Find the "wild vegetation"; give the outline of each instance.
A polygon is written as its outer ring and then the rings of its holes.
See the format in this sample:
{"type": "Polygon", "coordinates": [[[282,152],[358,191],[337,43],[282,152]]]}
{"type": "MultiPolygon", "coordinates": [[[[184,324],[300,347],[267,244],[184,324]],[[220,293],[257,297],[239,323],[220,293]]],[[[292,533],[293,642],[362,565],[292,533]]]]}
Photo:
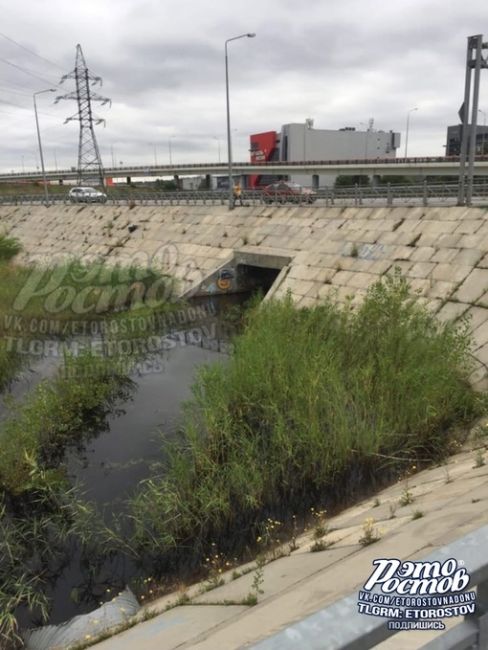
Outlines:
{"type": "Polygon", "coordinates": [[[89,324],[105,321],[107,331],[115,320],[117,330],[127,336],[136,337],[147,333],[147,329],[140,331],[126,326],[135,312],[139,321],[175,307],[173,302],[174,282],[171,278],[154,269],[131,266],[108,265],[101,261],[86,262],[78,259],[71,259],[46,267],[17,264],[13,258],[22,248],[15,239],[0,235],[0,390],[5,387],[28,358],[29,342],[33,340],[57,339],[61,340],[85,333],[90,334],[89,324]],[[76,322],[82,322],[85,331],[76,327],[76,322]]]}
{"type": "Polygon", "coordinates": [[[107,360],[102,364],[89,353],[83,353],[76,357],[66,356],[61,373],[53,380],[45,380],[38,384],[33,391],[26,396],[21,404],[15,404],[10,400],[10,409],[13,414],[0,423],[0,488],[12,495],[20,495],[31,490],[35,484],[32,478],[32,468],[41,467],[46,478],[51,474],[59,476],[58,467],[67,447],[78,443],[100,429],[115,400],[129,397],[131,382],[127,377],[119,375],[114,368],[114,364],[107,360]]]}
{"type": "Polygon", "coordinates": [[[77,357],[65,359],[65,372],[54,379],[41,382],[22,404],[12,404],[11,415],[0,423],[0,567],[0,647],[13,649],[19,642],[15,612],[21,606],[27,607],[42,620],[46,621],[49,611],[49,602],[46,594],[50,580],[59,573],[69,560],[71,544],[77,540],[87,544],[95,533],[91,508],[78,497],[75,490],[71,487],[62,463],[67,448],[81,443],[104,429],[106,417],[113,409],[118,400],[129,398],[131,384],[126,377],[118,375],[109,362],[94,364],[90,355],[84,354],[77,357]]]}
{"type": "Polygon", "coordinates": [[[249,314],[246,331],[235,340],[234,353],[229,363],[201,368],[194,387],[194,399],[188,406],[181,442],[173,447],[169,464],[143,486],[132,502],[133,552],[161,571],[195,566],[213,545],[228,555],[235,555],[254,545],[262,523],[270,516],[284,521],[315,503],[328,507],[345,502],[360,491],[390,480],[413,464],[422,465],[449,453],[449,428],[471,419],[485,408],[484,399],[472,391],[467,380],[471,371],[470,342],[467,325],[441,324],[410,295],[407,282],[397,274],[372,286],[360,308],[340,307],[329,302],[311,309],[296,310],[289,299],[266,303],[249,314]]]}
{"type": "MultiPolygon", "coordinates": [[[[90,557],[90,571],[96,572],[96,562],[112,550],[106,544],[98,558],[93,551],[103,540],[103,526],[88,503],[84,502],[69,482],[63,463],[67,448],[82,445],[91,437],[106,429],[106,418],[120,402],[129,399],[132,385],[126,374],[139,356],[135,345],[133,353],[103,355],[89,350],[72,354],[61,351],[59,372],[54,379],[42,381],[19,403],[4,395],[3,400],[8,410],[0,424],[0,646],[8,649],[22,646],[18,632],[17,613],[23,609],[40,622],[46,622],[50,609],[48,593],[53,583],[70,561],[74,545],[90,557]]],[[[150,269],[107,267],[97,262],[85,264],[76,259],[47,269],[16,264],[14,258],[21,248],[17,241],[2,235],[0,244],[0,391],[32,357],[18,349],[18,341],[24,348],[32,342],[39,344],[48,339],[68,342],[77,335],[76,322],[105,324],[108,332],[103,341],[102,351],[122,336],[127,339],[145,336],[151,331],[151,316],[175,307],[169,303],[172,286],[169,279],[150,269]],[[99,307],[88,312],[76,308],[75,297],[89,293],[99,307]],[[149,302],[145,300],[145,288],[155,287],[149,302]]]]}

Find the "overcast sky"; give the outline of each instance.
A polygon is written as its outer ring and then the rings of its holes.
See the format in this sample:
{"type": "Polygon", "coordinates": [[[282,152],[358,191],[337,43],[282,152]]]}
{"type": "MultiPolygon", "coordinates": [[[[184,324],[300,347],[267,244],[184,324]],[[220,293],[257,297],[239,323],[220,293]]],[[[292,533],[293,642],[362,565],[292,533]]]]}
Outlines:
{"type": "MultiPolygon", "coordinates": [[[[39,164],[31,93],[59,84],[60,77],[74,68],[76,44],[81,43],[90,72],[103,77],[103,87],[95,89],[112,100],[112,106],[95,106],[95,113],[106,120],[106,127],[97,126],[97,136],[104,164],[169,162],[170,146],[173,161],[217,162],[220,148],[222,161],[226,160],[224,40],[244,32],[256,32],[256,38],[239,40],[229,45],[231,108],[235,160],[249,160],[249,134],[279,128],[283,124],[313,118],[316,128],[362,127],[372,117],[376,129],[401,131],[403,152],[407,110],[417,107],[410,120],[409,155],[443,155],[447,125],[458,123],[457,112],[462,101],[467,35],[483,33],[488,41],[488,0],[398,0],[387,3],[373,0],[248,0],[244,3],[215,0],[86,0],[76,3],[65,0],[20,0],[3,4],[0,43],[0,119],[1,127],[0,169],[31,170],[39,164]]],[[[65,118],[76,113],[75,101],[62,101],[54,105],[53,98],[73,89],[73,82],[66,81],[56,92],[38,96],[38,109],[47,168],[76,166],[78,137],[78,122],[63,123],[65,118]]],[[[488,70],[482,72],[480,108],[488,114],[488,70]]]]}

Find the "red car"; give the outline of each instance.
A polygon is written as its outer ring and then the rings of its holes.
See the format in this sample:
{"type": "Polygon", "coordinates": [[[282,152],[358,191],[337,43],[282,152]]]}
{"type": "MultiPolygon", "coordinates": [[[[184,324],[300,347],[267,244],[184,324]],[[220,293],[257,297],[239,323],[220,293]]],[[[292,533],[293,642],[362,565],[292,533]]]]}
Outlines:
{"type": "Polygon", "coordinates": [[[263,190],[263,199],[265,203],[270,203],[274,202],[283,203],[287,202],[300,203],[313,203],[316,199],[316,192],[310,189],[303,187],[297,183],[285,181],[280,181],[267,186],[263,190]]]}

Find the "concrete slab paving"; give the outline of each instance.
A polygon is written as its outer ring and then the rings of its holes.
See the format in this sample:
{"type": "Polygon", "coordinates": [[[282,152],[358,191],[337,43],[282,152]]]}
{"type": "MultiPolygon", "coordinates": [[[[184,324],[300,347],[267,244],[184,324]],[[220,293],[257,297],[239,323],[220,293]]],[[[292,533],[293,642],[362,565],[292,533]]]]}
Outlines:
{"type": "Polygon", "coordinates": [[[246,608],[242,606],[215,606],[209,607],[203,606],[184,606],[173,609],[151,620],[141,623],[125,632],[100,643],[96,645],[97,650],[111,650],[115,648],[119,650],[162,650],[173,650],[192,643],[192,639],[197,638],[223,622],[243,612],[246,608]]]}
{"type": "MultiPolygon", "coordinates": [[[[311,554],[310,548],[314,541],[312,530],[297,538],[298,549],[284,556],[275,550],[275,559],[264,566],[262,593],[255,607],[236,605],[251,591],[255,572],[254,562],[239,568],[249,572],[234,580],[230,571],[223,574],[225,585],[202,593],[205,584],[192,586],[186,591],[192,602],[200,605],[180,606],[97,645],[101,650],[173,648],[204,650],[245,648],[360,588],[371,572],[373,560],[379,557],[393,557],[418,559],[488,522],[488,470],[487,466],[475,467],[473,448],[481,444],[478,440],[448,460],[446,465],[425,470],[378,492],[377,496],[363,501],[327,521],[332,530],[324,538],[336,542],[329,549],[311,554]],[[375,519],[374,525],[381,538],[375,543],[364,547],[357,542],[364,531],[364,521],[370,517],[375,519]],[[398,502],[407,489],[415,501],[403,507],[398,506],[398,502]],[[397,505],[392,519],[390,508],[391,504],[397,505]],[[417,510],[423,514],[420,518],[413,518],[417,510]],[[234,604],[222,605],[225,600],[234,604]]],[[[433,637],[435,633],[404,632],[377,646],[383,650],[414,650],[433,637]]],[[[149,606],[155,611],[159,611],[178,597],[169,595],[149,606]]],[[[452,619],[449,624],[454,625],[458,619],[452,619]]]]}

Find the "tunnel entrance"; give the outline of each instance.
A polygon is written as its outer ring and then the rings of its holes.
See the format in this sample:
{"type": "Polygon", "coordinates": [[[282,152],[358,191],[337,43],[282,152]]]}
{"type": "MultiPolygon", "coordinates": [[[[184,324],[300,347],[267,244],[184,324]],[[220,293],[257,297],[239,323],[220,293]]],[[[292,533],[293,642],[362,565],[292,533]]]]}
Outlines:
{"type": "Polygon", "coordinates": [[[279,284],[281,275],[286,272],[286,269],[291,261],[291,257],[280,252],[268,252],[241,250],[235,252],[234,261],[234,266],[236,273],[236,286],[237,290],[242,290],[254,293],[260,290],[265,297],[272,289],[276,282],[279,284]]]}
{"type": "Polygon", "coordinates": [[[265,296],[269,292],[273,293],[273,287],[280,283],[282,277],[286,272],[292,258],[287,255],[280,254],[243,251],[236,251],[233,256],[223,263],[196,286],[188,290],[182,297],[187,298],[199,296],[243,294],[251,294],[260,290],[265,296]]]}
{"type": "Polygon", "coordinates": [[[248,264],[238,264],[236,267],[236,275],[237,285],[240,291],[255,293],[260,290],[266,296],[280,272],[282,268],[272,268],[264,267],[248,264]]]}

